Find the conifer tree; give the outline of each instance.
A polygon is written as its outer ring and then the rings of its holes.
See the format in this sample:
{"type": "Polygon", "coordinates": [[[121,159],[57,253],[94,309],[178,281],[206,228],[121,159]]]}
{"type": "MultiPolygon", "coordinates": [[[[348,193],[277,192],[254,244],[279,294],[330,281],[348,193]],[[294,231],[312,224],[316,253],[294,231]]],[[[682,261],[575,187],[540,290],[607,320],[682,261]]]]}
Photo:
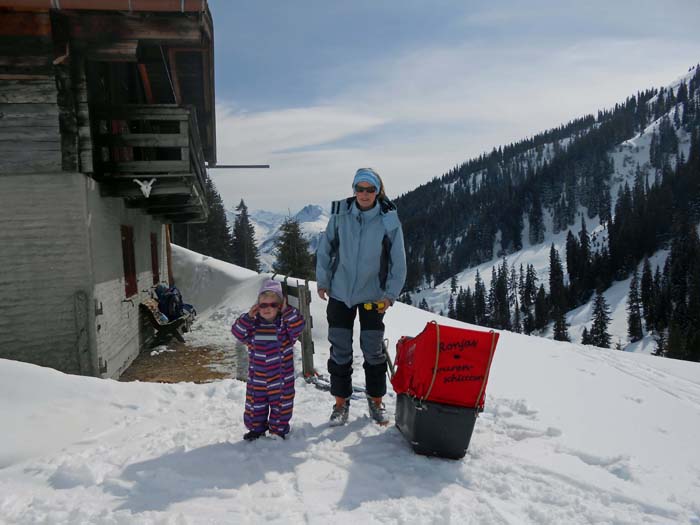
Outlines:
{"type": "Polygon", "coordinates": [[[514,332],[518,333],[522,333],[522,329],[521,316],[520,310],[517,298],[516,298],[514,307],[514,311],[512,324],[511,329],[514,332]]]}
{"type": "Polygon", "coordinates": [[[654,283],[653,277],[651,271],[651,266],[648,258],[645,258],[643,268],[641,281],[640,298],[642,306],[644,319],[647,331],[653,330],[654,326],[654,312],[653,307],[655,302],[654,283]]]}
{"type": "MultiPolygon", "coordinates": [[[[550,264],[549,268],[550,304],[551,310],[559,315],[566,311],[567,302],[566,297],[566,291],[563,278],[563,270],[560,257],[558,252],[552,243],[550,250],[550,264]]],[[[551,318],[554,320],[554,316],[551,318]]]]}
{"type": "Polygon", "coordinates": [[[450,296],[448,303],[448,317],[452,319],[456,319],[456,312],[455,307],[454,300],[452,296],[450,296]]]}
{"type": "Polygon", "coordinates": [[[408,305],[412,305],[412,301],[410,293],[407,291],[401,294],[398,299],[401,302],[408,305]]]}
{"type": "Polygon", "coordinates": [[[589,345],[592,344],[591,341],[589,333],[587,327],[584,327],[582,332],[581,339],[581,344],[585,345],[589,345]]]}
{"type": "Polygon", "coordinates": [[[542,212],[542,206],[537,192],[535,192],[528,217],[529,227],[529,240],[531,244],[537,244],[543,242],[545,229],[542,212]]]}
{"type": "Polygon", "coordinates": [[[473,295],[469,286],[464,294],[463,303],[463,313],[461,319],[465,322],[475,324],[475,311],[473,295]]]}
{"type": "Polygon", "coordinates": [[[534,315],[534,325],[535,329],[540,330],[546,326],[548,318],[548,307],[546,293],[543,285],[540,285],[539,289],[538,289],[534,305],[535,314],[534,315]]]}
{"type": "Polygon", "coordinates": [[[571,341],[568,333],[568,324],[566,320],[565,313],[563,310],[556,308],[553,314],[554,319],[553,336],[554,340],[561,341],[571,341]]]}
{"type": "Polygon", "coordinates": [[[577,273],[580,284],[580,288],[582,295],[579,299],[585,299],[589,297],[593,286],[590,269],[591,263],[591,253],[590,238],[588,234],[585,219],[581,214],[581,229],[579,233],[579,256],[577,262],[577,273]]]}
{"type": "Polygon", "coordinates": [[[232,262],[230,249],[232,240],[231,233],[227,221],[223,201],[211,179],[208,175],[205,180],[205,191],[209,214],[206,223],[174,225],[174,237],[176,242],[198,253],[228,262],[232,262]]]}
{"type": "Polygon", "coordinates": [[[454,275],[451,277],[450,284],[450,289],[452,294],[455,294],[457,290],[457,280],[456,275],[454,275]]]}
{"type": "Polygon", "coordinates": [[[643,336],[641,312],[641,300],[639,294],[638,273],[636,270],[633,274],[629,289],[627,310],[628,316],[628,335],[631,343],[641,340],[643,336]]]}
{"type": "Polygon", "coordinates": [[[242,198],[236,209],[237,213],[233,228],[232,253],[232,262],[237,265],[246,268],[259,272],[260,270],[260,264],[257,245],[256,245],[254,229],[250,221],[247,207],[242,198]]]}
{"type": "Polygon", "coordinates": [[[486,291],[484,283],[479,274],[477,269],[475,279],[475,287],[473,297],[475,323],[479,325],[485,324],[486,318],[486,291]]]}
{"type": "Polygon", "coordinates": [[[604,297],[601,293],[597,292],[594,300],[592,325],[589,334],[593,345],[604,348],[609,348],[611,338],[607,330],[610,320],[610,314],[609,309],[604,297]]]}
{"type": "Polygon", "coordinates": [[[287,217],[284,221],[280,228],[280,235],[275,244],[275,250],[277,257],[272,269],[277,273],[305,279],[313,279],[315,271],[313,266],[312,257],[309,251],[309,244],[302,234],[300,226],[297,220],[292,217],[287,217]]]}

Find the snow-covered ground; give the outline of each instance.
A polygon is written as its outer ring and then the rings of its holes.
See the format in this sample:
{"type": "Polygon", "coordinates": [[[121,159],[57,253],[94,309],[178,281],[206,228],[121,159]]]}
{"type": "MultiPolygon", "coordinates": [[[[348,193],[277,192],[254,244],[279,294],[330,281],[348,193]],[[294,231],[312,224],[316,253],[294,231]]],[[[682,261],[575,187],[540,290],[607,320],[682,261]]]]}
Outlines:
{"type": "MultiPolygon", "coordinates": [[[[370,422],[364,400],[352,401],[349,425],[341,428],[327,427],[331,397],[298,378],[292,432],[286,441],[265,438],[252,443],[242,441],[245,384],[229,379],[204,385],[128,383],[73,376],[23,363],[0,360],[0,524],[21,524],[357,523],[630,523],[700,523],[700,365],[645,355],[602,350],[503,332],[496,352],[487,394],[486,409],[478,420],[466,458],[457,461],[415,456],[396,427],[382,428],[370,422]]],[[[174,253],[179,287],[201,312],[190,340],[233,346],[228,327],[236,315],[252,304],[262,276],[176,247],[174,253]]],[[[387,334],[393,346],[400,335],[415,335],[435,315],[398,303],[386,316],[387,334]]],[[[324,302],[312,301],[317,367],[322,370],[328,354],[324,302]]],[[[386,397],[389,413],[395,412],[395,397],[386,397]]],[[[358,353],[355,380],[363,382],[358,353]]],[[[462,325],[452,320],[439,319],[443,324],[462,325]]]]}

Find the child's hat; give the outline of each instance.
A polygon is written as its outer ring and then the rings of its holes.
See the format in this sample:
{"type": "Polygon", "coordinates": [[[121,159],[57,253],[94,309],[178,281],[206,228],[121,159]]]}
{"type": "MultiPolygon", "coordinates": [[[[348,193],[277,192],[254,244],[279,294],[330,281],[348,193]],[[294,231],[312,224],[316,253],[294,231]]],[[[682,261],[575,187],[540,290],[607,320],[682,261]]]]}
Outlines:
{"type": "Polygon", "coordinates": [[[275,293],[282,301],[284,299],[281,282],[269,279],[263,282],[258,294],[259,295],[264,293],[269,292],[275,293]]]}

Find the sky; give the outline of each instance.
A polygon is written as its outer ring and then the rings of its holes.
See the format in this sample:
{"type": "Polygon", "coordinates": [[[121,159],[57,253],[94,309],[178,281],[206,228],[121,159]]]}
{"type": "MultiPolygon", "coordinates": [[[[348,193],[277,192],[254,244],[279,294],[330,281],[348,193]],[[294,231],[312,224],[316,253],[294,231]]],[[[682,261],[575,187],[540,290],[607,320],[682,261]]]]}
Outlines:
{"type": "Polygon", "coordinates": [[[270,169],[209,171],[228,209],[245,200],[249,209],[294,213],[309,203],[329,207],[331,201],[350,196],[353,173],[360,167],[372,166],[382,175],[389,197],[394,198],[495,147],[511,143],[620,102],[637,91],[670,84],[700,60],[700,3],[695,0],[558,2],[553,0],[449,1],[401,0],[337,2],[306,0],[291,2],[209,0],[215,26],[215,46],[218,164],[270,164],[270,169]]]}

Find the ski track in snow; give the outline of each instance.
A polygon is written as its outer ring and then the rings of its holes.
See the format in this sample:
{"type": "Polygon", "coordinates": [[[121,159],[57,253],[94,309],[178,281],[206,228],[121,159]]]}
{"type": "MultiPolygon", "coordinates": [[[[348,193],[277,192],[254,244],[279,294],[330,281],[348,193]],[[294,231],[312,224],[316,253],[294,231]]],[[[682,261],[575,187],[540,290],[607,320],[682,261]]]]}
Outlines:
{"type": "MultiPolygon", "coordinates": [[[[597,446],[595,436],[615,434],[614,428],[602,428],[576,440],[566,406],[552,412],[560,384],[534,385],[520,397],[507,392],[518,376],[519,360],[530,353],[542,363],[552,363],[552,371],[575,368],[574,377],[595,384],[640,411],[658,396],[700,414],[700,382],[696,368],[681,369],[656,358],[554,343],[503,332],[492,370],[485,411],[477,421],[466,458],[456,461],[414,455],[398,429],[377,427],[369,420],[365,400],[352,400],[349,424],[339,428],[327,427],[331,396],[304,382],[297,354],[297,392],[291,433],[286,441],[266,437],[250,444],[241,440],[245,384],[232,379],[202,385],[186,384],[166,385],[96,381],[57,374],[46,377],[47,388],[82,383],[86,399],[77,394],[70,398],[65,420],[86,425],[79,439],[68,438],[42,453],[0,457],[0,524],[64,524],[335,523],[411,524],[415,523],[504,524],[537,523],[700,524],[700,505],[691,494],[700,494],[700,462],[690,459],[689,485],[653,486],[666,476],[635,447],[597,446]],[[90,412],[97,406],[104,416],[94,423],[90,412]],[[619,394],[608,377],[622,384],[619,394]],[[537,395],[541,385],[546,396],[537,395]]],[[[233,318],[245,309],[262,277],[244,275],[233,299],[229,296],[216,309],[203,312],[188,339],[194,344],[212,341],[222,347],[234,348],[228,331],[233,318]]],[[[388,316],[387,331],[413,335],[433,316],[401,305],[400,318],[388,316]]],[[[313,302],[317,367],[322,368],[327,356],[322,303],[313,302]]],[[[44,369],[19,364],[19,371],[43,383],[44,369]]],[[[671,436],[684,428],[658,427],[657,434],[671,436]]],[[[390,415],[395,412],[395,396],[391,392],[385,399],[390,415]]],[[[576,397],[563,389],[560,394],[570,401],[576,397]]],[[[355,359],[356,381],[362,359],[355,359]]]]}

